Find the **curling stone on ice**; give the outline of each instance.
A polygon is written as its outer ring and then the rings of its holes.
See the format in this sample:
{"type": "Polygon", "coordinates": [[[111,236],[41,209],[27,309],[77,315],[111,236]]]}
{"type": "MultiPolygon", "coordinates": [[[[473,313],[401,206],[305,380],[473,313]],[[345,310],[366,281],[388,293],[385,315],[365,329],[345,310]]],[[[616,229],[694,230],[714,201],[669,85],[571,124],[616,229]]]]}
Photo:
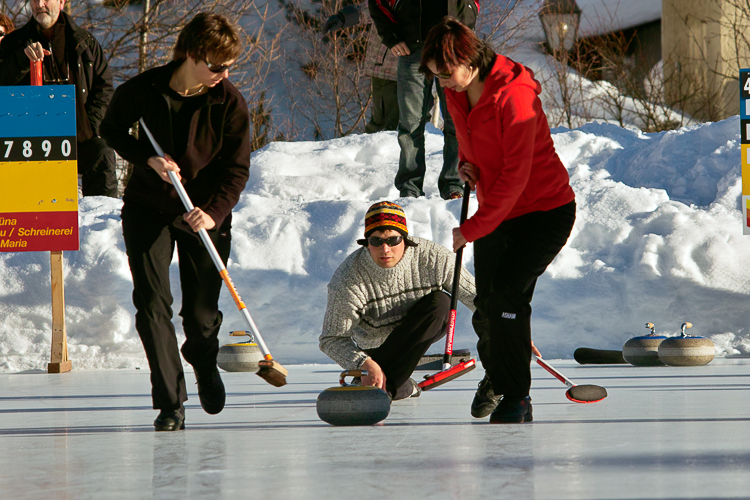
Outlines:
{"type": "Polygon", "coordinates": [[[629,340],[623,345],[622,354],[623,358],[629,363],[635,366],[663,366],[664,363],[660,360],[658,353],[659,346],[667,337],[655,334],[655,328],[654,324],[649,322],[644,325],[652,331],[649,335],[634,337],[629,340]]]}
{"type": "Polygon", "coordinates": [[[345,384],[345,376],[360,377],[367,375],[367,371],[357,370],[348,370],[342,372],[340,376],[340,386],[329,388],[320,393],[317,399],[316,407],[319,418],[327,423],[338,426],[373,425],[383,420],[389,415],[391,400],[385,391],[377,387],[345,384]]]}
{"type": "Polygon", "coordinates": [[[229,336],[248,336],[249,340],[245,342],[233,343],[222,346],[219,350],[217,358],[217,363],[220,368],[228,372],[257,372],[259,368],[259,361],[264,359],[263,355],[251,332],[245,331],[232,331],[229,336]]]}
{"type": "Polygon", "coordinates": [[[686,322],[681,324],[681,336],[668,338],[661,343],[658,348],[658,356],[663,363],[670,366],[702,366],[707,364],[713,360],[715,353],[715,347],[712,341],[705,337],[687,335],[685,330],[692,327],[692,323],[686,322]]]}

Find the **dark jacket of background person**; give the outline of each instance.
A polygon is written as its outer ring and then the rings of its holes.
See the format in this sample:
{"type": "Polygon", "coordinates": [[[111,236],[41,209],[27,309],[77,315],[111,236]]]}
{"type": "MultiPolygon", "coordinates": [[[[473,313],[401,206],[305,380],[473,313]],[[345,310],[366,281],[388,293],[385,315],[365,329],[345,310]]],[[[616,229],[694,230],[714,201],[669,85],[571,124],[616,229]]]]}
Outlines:
{"type": "Polygon", "coordinates": [[[503,221],[533,212],[550,210],[572,202],[576,196],[569,184],[569,175],[556,153],[549,126],[538,96],[541,92],[541,86],[529,68],[497,54],[491,73],[486,77],[484,90],[477,104],[469,112],[467,94],[445,88],[448,108],[455,124],[459,145],[460,163],[468,162],[478,167],[480,174],[476,189],[480,209],[461,226],[462,235],[470,242],[492,233],[503,221]]]}
{"type": "Polygon", "coordinates": [[[477,3],[473,0],[368,0],[370,13],[382,41],[389,49],[400,42],[404,42],[410,47],[423,42],[431,28],[440,22],[445,15],[452,15],[471,28],[475,26],[478,9],[477,3]]]}
{"type": "Polygon", "coordinates": [[[225,79],[208,91],[206,104],[193,114],[186,151],[181,157],[175,157],[168,95],[170,78],[180,61],[146,71],[118,87],[101,126],[102,137],[124,158],[135,165],[123,197],[124,202],[161,213],[179,215],[186,212],[173,186],[163,181],[146,162],[156,154],[145,133],[141,132],[138,140],[127,132],[142,116],[157,143],[180,165],[180,174],[191,201],[215,221],[216,227],[220,227],[238,201],[249,177],[250,155],[249,114],[246,102],[235,86],[225,79]]]}
{"type": "MultiPolygon", "coordinates": [[[[99,135],[100,124],[113,94],[112,76],[101,46],[91,33],[80,27],[64,12],[60,12],[58,23],[62,21],[65,25],[65,47],[67,52],[70,75],[70,83],[76,86],[76,105],[77,139],[79,143],[99,135]]],[[[41,33],[37,22],[32,16],[24,26],[3,37],[0,47],[0,85],[6,86],[17,85],[30,85],[30,62],[23,50],[33,42],[41,42],[45,47],[49,47],[49,42],[41,33]]],[[[51,57],[46,57],[44,65],[46,73],[48,64],[54,64],[51,57]]]]}

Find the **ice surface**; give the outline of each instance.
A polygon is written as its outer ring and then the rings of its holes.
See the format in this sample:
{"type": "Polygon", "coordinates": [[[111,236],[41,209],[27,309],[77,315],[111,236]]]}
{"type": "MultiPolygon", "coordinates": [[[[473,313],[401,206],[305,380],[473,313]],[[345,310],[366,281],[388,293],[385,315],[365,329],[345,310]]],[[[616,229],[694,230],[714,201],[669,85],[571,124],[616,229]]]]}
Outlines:
{"type": "Polygon", "coordinates": [[[151,408],[148,372],[129,370],[76,371],[59,376],[39,373],[0,374],[0,441],[0,497],[14,500],[71,499],[220,499],[257,498],[341,500],[424,499],[528,499],[747,498],[750,486],[748,441],[750,437],[750,359],[717,359],[705,367],[580,366],[569,360],[549,361],[575,383],[604,385],[610,395],[600,403],[576,404],[565,399],[566,387],[539,367],[532,367],[533,424],[492,425],[469,416],[469,407],[483,370],[479,369],[415,399],[393,403],[389,417],[380,426],[347,428],[329,426],[317,418],[314,401],[321,390],[337,385],[339,370],[334,365],[290,366],[289,384],[277,390],[252,373],[224,373],[229,400],[224,412],[212,417],[199,409],[192,372],[187,374],[189,397],[185,432],[155,433],[151,424],[157,412],[151,408]]]}

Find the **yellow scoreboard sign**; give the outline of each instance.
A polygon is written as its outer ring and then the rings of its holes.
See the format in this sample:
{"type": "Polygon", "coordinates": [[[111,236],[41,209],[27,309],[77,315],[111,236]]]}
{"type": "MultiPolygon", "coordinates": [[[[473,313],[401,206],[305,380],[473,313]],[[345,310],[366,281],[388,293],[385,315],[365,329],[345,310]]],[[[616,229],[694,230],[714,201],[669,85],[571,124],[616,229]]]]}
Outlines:
{"type": "Polygon", "coordinates": [[[75,88],[71,85],[64,86],[0,87],[0,252],[79,250],[77,179],[75,103],[75,88]]]}

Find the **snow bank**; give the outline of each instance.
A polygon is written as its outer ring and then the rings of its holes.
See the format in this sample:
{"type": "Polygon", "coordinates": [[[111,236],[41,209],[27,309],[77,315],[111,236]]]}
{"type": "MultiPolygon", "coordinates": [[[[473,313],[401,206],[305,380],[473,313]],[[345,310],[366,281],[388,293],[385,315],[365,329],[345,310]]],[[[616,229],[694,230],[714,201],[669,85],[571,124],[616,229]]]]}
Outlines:
{"type": "MultiPolygon", "coordinates": [[[[558,129],[553,134],[558,151],[570,174],[580,212],[570,242],[539,282],[534,300],[533,336],[546,357],[570,358],[576,346],[619,349],[630,336],[644,334],[645,321],[655,322],[659,333],[677,334],[681,323],[689,320],[695,325],[691,333],[711,336],[720,353],[750,353],[747,307],[750,273],[741,263],[750,261],[750,239],[742,237],[739,197],[741,191],[738,118],[653,135],[605,124],[589,124],[576,130],[558,129]]],[[[451,230],[457,223],[461,201],[441,201],[437,191],[437,177],[442,162],[440,133],[431,128],[427,137],[428,171],[425,184],[426,198],[401,200],[392,184],[397,168],[399,149],[394,132],[355,136],[323,142],[273,143],[254,154],[250,180],[234,212],[233,249],[228,269],[275,357],[285,363],[327,362],[316,346],[325,308],[327,281],[341,261],[356,248],[366,208],[376,200],[393,199],[404,205],[411,233],[449,246],[451,230]]],[[[134,327],[130,277],[120,229],[120,200],[94,197],[80,200],[81,250],[65,253],[65,283],[70,356],[76,369],[148,368],[134,327]]],[[[44,370],[49,357],[51,329],[49,258],[48,253],[1,253],[0,264],[0,371],[44,370]]],[[[220,342],[229,343],[228,331],[246,328],[228,293],[222,293],[221,307],[226,316],[220,342]]],[[[475,339],[468,309],[459,305],[456,348],[474,347],[475,339]]],[[[176,312],[181,299],[177,269],[173,265],[172,274],[176,312]]],[[[472,246],[464,253],[466,266],[473,271],[472,246]]]]}

